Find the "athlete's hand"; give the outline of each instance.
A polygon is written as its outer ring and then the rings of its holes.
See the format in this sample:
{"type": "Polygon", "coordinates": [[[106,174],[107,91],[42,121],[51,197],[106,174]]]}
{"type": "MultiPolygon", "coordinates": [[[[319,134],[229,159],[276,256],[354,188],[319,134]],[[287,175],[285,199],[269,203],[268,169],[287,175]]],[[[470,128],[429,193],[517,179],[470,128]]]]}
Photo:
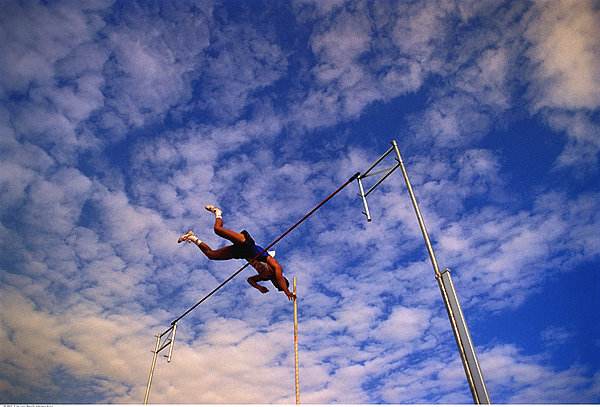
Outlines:
{"type": "Polygon", "coordinates": [[[288,291],[285,293],[288,298],[288,300],[291,300],[289,301],[296,299],[296,296],[291,292],[288,291]]]}

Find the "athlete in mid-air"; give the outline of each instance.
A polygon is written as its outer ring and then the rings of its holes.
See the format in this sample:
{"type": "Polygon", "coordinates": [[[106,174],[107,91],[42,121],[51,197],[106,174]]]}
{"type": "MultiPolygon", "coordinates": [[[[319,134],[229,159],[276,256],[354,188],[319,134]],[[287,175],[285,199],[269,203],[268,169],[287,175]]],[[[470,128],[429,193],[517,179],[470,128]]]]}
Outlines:
{"type": "Polygon", "coordinates": [[[248,232],[245,229],[238,233],[223,227],[222,210],[212,205],[206,205],[205,209],[211,212],[215,215],[214,231],[217,235],[230,241],[232,245],[227,246],[214,250],[210,248],[207,244],[203,242],[190,230],[178,238],[178,243],[184,242],[193,243],[205,254],[208,259],[213,260],[245,259],[251,264],[258,274],[247,278],[248,283],[262,293],[266,293],[270,290],[262,285],[258,284],[259,281],[270,281],[279,291],[283,291],[290,301],[295,298],[294,294],[289,291],[289,282],[283,275],[282,267],[275,258],[265,251],[262,247],[258,246],[248,232]]]}

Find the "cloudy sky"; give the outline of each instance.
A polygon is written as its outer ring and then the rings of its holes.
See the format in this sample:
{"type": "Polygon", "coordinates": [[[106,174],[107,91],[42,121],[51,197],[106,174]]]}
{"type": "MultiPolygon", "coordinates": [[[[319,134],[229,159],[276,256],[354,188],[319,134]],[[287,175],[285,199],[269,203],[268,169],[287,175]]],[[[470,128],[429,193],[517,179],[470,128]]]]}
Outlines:
{"type": "MultiPolygon", "coordinates": [[[[173,319],[244,264],[241,260],[209,263],[192,245],[176,245],[178,235],[190,228],[215,248],[226,243],[212,233],[212,218],[202,207],[209,202],[222,206],[227,227],[248,230],[265,246],[356,171],[362,171],[396,139],[401,148],[441,266],[451,268],[493,403],[600,403],[600,268],[600,188],[598,167],[600,134],[600,1],[346,1],[342,0],[149,2],[77,1],[3,1],[0,28],[0,402],[141,403],[156,333],[165,330],[173,319]]],[[[285,275],[299,278],[301,400],[314,403],[469,403],[471,398],[440,296],[400,172],[395,173],[369,199],[374,222],[366,223],[354,183],[276,247],[285,275]]],[[[292,403],[294,399],[292,305],[280,292],[263,295],[247,285],[248,269],[181,322],[172,364],[160,358],[150,401],[164,403],[292,403]]]]}

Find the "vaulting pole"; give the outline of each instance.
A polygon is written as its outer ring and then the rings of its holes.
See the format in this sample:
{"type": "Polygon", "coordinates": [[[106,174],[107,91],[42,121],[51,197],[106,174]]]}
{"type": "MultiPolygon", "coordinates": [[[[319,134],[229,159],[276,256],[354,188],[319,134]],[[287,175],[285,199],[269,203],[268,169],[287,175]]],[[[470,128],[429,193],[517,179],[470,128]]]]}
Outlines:
{"type": "Polygon", "coordinates": [[[294,299],[293,303],[294,315],[294,343],[295,365],[295,390],[296,404],[300,404],[300,398],[299,375],[299,369],[298,346],[298,323],[297,300],[297,294],[296,285],[297,281],[295,276],[293,279],[293,289],[294,299]]]}

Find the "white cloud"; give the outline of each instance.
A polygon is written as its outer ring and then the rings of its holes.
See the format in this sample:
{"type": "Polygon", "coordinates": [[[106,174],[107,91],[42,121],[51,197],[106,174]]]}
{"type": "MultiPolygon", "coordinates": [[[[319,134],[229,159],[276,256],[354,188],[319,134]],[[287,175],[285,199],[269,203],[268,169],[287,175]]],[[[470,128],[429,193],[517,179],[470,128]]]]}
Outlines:
{"type": "MultiPolygon", "coordinates": [[[[559,403],[589,400],[593,400],[598,397],[597,377],[589,376],[583,369],[574,367],[563,370],[553,369],[547,366],[539,357],[526,355],[512,345],[499,345],[479,353],[479,358],[490,397],[493,403],[559,403]]],[[[409,367],[403,368],[386,378],[386,383],[381,392],[384,401],[389,403],[401,401],[413,403],[419,403],[425,400],[434,400],[439,403],[468,403],[472,401],[466,382],[460,360],[457,354],[437,353],[409,367]]]]}
{"type": "Polygon", "coordinates": [[[555,163],[559,167],[574,167],[580,172],[590,172],[590,166],[597,163],[600,149],[599,132],[600,126],[593,112],[600,108],[600,33],[597,22],[600,18],[600,13],[592,1],[568,1],[548,2],[537,2],[532,12],[531,22],[525,34],[531,45],[527,53],[532,62],[532,71],[529,95],[534,113],[541,111],[551,128],[567,135],[567,144],[555,163]]]}
{"type": "Polygon", "coordinates": [[[433,71],[439,71],[444,57],[436,54],[440,51],[447,25],[447,18],[453,10],[453,6],[447,2],[439,2],[435,1],[424,4],[411,4],[399,3],[397,10],[398,18],[395,23],[392,35],[394,42],[404,54],[418,62],[424,72],[433,71]]]}
{"type": "Polygon", "coordinates": [[[586,376],[583,368],[575,367],[560,371],[547,368],[538,357],[523,355],[515,346],[505,345],[496,347],[484,352],[480,356],[481,365],[485,367],[484,375],[488,381],[488,389],[493,400],[494,389],[511,389],[511,395],[505,402],[512,403],[530,403],[534,402],[547,403],[559,403],[592,400],[598,397],[598,390],[593,378],[586,376]]]}
{"type": "Polygon", "coordinates": [[[465,145],[474,139],[478,139],[484,136],[490,128],[491,119],[489,115],[478,108],[477,102],[471,95],[459,93],[448,96],[442,95],[427,108],[422,114],[413,116],[411,127],[415,134],[413,137],[421,139],[427,143],[434,144],[439,148],[455,148],[465,145]]]}
{"type": "Polygon", "coordinates": [[[325,16],[329,14],[334,10],[338,8],[348,1],[344,0],[298,0],[294,2],[296,7],[300,7],[308,5],[313,6],[320,15],[325,16]]]}
{"type": "Polygon", "coordinates": [[[108,54],[103,48],[92,44],[105,23],[100,17],[108,3],[88,3],[74,7],[61,2],[48,5],[34,4],[28,6],[12,4],[6,9],[0,27],[0,41],[4,58],[0,83],[0,94],[7,98],[18,95],[17,99],[12,99],[6,104],[11,125],[20,139],[25,138],[31,143],[42,147],[55,159],[63,163],[74,163],[77,149],[94,148],[97,144],[96,136],[83,130],[80,125],[94,111],[103,106],[105,100],[101,90],[104,83],[101,71],[108,54]]]}
{"type": "Polygon", "coordinates": [[[501,111],[509,107],[509,93],[506,85],[510,59],[510,54],[506,49],[502,48],[484,50],[474,65],[462,71],[457,81],[457,88],[462,90],[475,97],[479,102],[486,105],[478,108],[480,109],[487,107],[497,111],[501,111]]]}
{"type": "Polygon", "coordinates": [[[288,62],[285,54],[274,39],[269,36],[259,32],[249,25],[240,25],[232,24],[215,31],[213,41],[210,47],[210,53],[215,56],[208,57],[206,68],[203,72],[201,84],[203,97],[200,103],[201,107],[206,108],[216,117],[228,123],[234,122],[248,105],[268,103],[263,100],[257,102],[253,94],[273,84],[287,72],[288,62]]]}
{"type": "MultiPolygon", "coordinates": [[[[362,53],[368,50],[371,38],[370,24],[366,16],[359,14],[354,15],[347,12],[344,12],[337,16],[332,26],[325,32],[319,33],[312,38],[311,45],[314,53],[318,54],[322,53],[324,61],[329,65],[329,69],[343,68],[355,61],[362,53]]],[[[329,81],[335,78],[341,79],[343,83],[348,81],[348,77],[341,78],[341,75],[336,74],[331,77],[327,78],[325,72],[320,75],[317,69],[317,79],[321,76],[324,80],[329,81]]]]}
{"type": "Polygon", "coordinates": [[[557,158],[556,164],[558,168],[573,167],[584,170],[582,172],[592,171],[595,167],[600,149],[600,124],[584,112],[579,111],[574,113],[568,112],[551,112],[546,115],[546,119],[551,127],[568,135],[566,146],[557,158]]]}
{"type": "Polygon", "coordinates": [[[66,168],[60,170],[46,180],[37,180],[29,186],[27,201],[23,209],[22,218],[23,223],[39,232],[51,231],[65,236],[80,216],[81,209],[91,190],[91,181],[77,170],[66,168]],[[43,219],[53,220],[51,224],[39,221],[43,219]]]}
{"type": "Polygon", "coordinates": [[[409,308],[400,306],[395,308],[387,319],[379,325],[377,332],[380,338],[401,342],[409,342],[422,336],[429,325],[429,321],[430,315],[429,310],[414,308],[409,308]]]}
{"type": "Polygon", "coordinates": [[[195,72],[204,62],[203,52],[209,45],[210,15],[213,9],[206,3],[199,7],[182,3],[166,6],[157,16],[152,8],[131,3],[123,12],[116,26],[107,27],[108,46],[114,53],[114,58],[110,60],[105,69],[110,78],[105,91],[109,96],[109,105],[134,126],[140,126],[161,117],[170,109],[192,97],[192,82],[195,78],[195,72]]]}
{"type": "Polygon", "coordinates": [[[546,346],[558,346],[566,344],[573,339],[574,335],[572,331],[568,330],[567,328],[554,326],[549,326],[542,331],[540,335],[542,340],[546,346]]]}
{"type": "Polygon", "coordinates": [[[519,305],[526,297],[531,290],[535,290],[544,280],[545,275],[541,270],[567,271],[584,256],[597,256],[599,249],[590,234],[590,229],[598,226],[598,219],[592,196],[582,196],[579,200],[569,201],[563,195],[547,194],[540,196],[531,212],[509,214],[490,207],[478,213],[463,217],[457,222],[450,222],[443,226],[439,238],[440,256],[451,267],[455,267],[462,285],[466,287],[465,291],[486,301],[480,305],[491,308],[519,305]],[[567,255],[549,255],[561,252],[567,255]]]}
{"type": "Polygon", "coordinates": [[[371,7],[361,2],[351,7],[340,9],[333,8],[325,19],[321,13],[311,17],[315,27],[311,40],[311,47],[318,60],[311,71],[316,80],[307,94],[302,94],[302,104],[294,108],[292,116],[302,127],[311,128],[331,125],[339,121],[358,117],[367,105],[377,101],[387,101],[398,96],[417,91],[422,85],[427,74],[440,69],[442,59],[435,57],[434,48],[439,45],[434,38],[444,32],[443,20],[449,10],[443,6],[419,7],[401,5],[394,9],[383,3],[378,3],[371,7]],[[414,23],[415,18],[420,18],[419,22],[414,23]]]}
{"type": "Polygon", "coordinates": [[[26,5],[14,3],[6,5],[0,21],[0,52],[3,56],[4,61],[1,65],[0,93],[5,94],[9,92],[25,92],[30,85],[46,85],[52,82],[54,74],[54,63],[70,54],[71,50],[81,44],[92,40],[96,32],[102,28],[105,23],[97,16],[110,2],[102,2],[88,3],[74,7],[64,2],[48,6],[40,4],[30,4],[26,5]]]}
{"type": "Polygon", "coordinates": [[[50,158],[46,152],[38,147],[27,142],[21,144],[17,141],[15,132],[10,121],[10,115],[4,109],[0,109],[0,133],[3,135],[0,139],[0,155],[1,159],[0,164],[2,168],[0,172],[0,190],[2,194],[3,205],[0,210],[3,215],[8,213],[16,207],[22,204],[26,195],[26,189],[37,177],[37,172],[44,172],[54,164],[54,161],[50,158]]]}
{"type": "MultiPolygon", "coordinates": [[[[431,101],[423,111],[413,114],[410,122],[411,128],[421,143],[429,142],[440,148],[456,148],[464,146],[487,135],[494,127],[498,118],[503,116],[510,106],[514,82],[512,66],[516,63],[519,48],[511,44],[517,41],[514,37],[518,34],[513,22],[497,22],[498,25],[509,25],[501,30],[508,30],[510,34],[500,38],[494,33],[478,33],[476,37],[466,40],[464,45],[458,46],[445,58],[439,72],[444,76],[444,84],[431,91],[431,101]]],[[[441,44],[437,44],[436,51],[444,56],[446,51],[441,44]]]]}
{"type": "Polygon", "coordinates": [[[538,110],[544,107],[574,109],[582,108],[595,109],[600,106],[600,31],[597,22],[600,18],[600,13],[594,5],[594,1],[573,1],[566,0],[551,2],[537,2],[533,21],[526,33],[528,39],[533,43],[528,54],[535,64],[535,72],[533,88],[534,109],[538,110]]]}

